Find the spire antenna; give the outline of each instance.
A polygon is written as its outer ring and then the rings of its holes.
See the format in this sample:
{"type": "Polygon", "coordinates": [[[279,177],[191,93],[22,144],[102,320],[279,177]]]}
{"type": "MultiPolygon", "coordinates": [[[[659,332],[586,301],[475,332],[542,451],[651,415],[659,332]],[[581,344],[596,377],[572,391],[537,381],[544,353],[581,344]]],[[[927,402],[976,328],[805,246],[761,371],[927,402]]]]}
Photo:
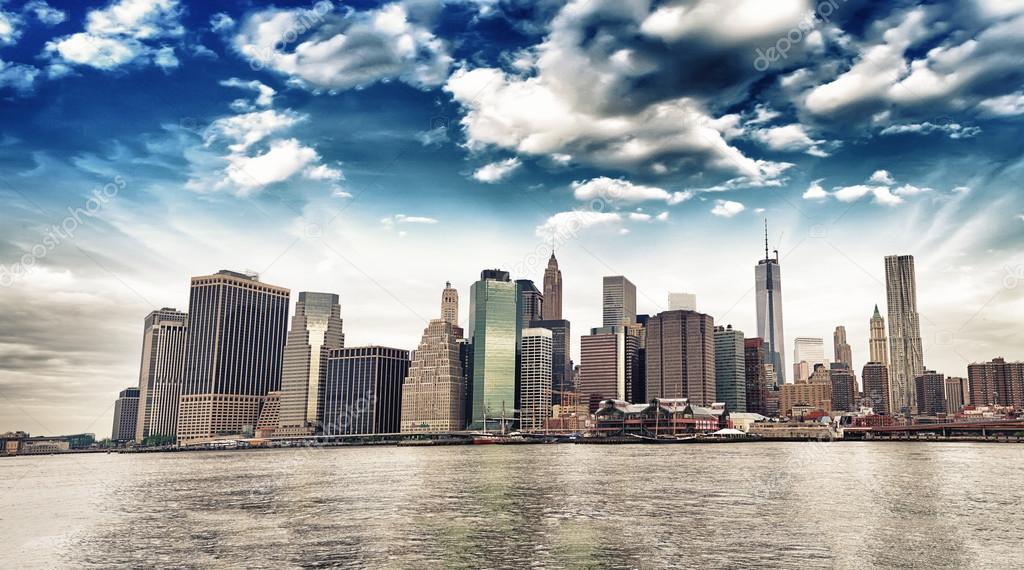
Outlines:
{"type": "Polygon", "coordinates": [[[769,258],[768,229],[767,221],[766,217],[764,221],[765,235],[765,259],[768,260],[769,258]]]}

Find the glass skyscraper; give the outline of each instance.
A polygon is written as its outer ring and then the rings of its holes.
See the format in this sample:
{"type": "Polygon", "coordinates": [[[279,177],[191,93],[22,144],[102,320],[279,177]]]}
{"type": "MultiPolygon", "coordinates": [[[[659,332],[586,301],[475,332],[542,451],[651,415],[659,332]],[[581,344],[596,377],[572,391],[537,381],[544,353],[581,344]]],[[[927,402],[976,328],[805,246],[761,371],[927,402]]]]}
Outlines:
{"type": "Polygon", "coordinates": [[[140,397],[134,438],[138,443],[151,436],[175,438],[187,336],[187,314],[171,308],[164,308],[151,312],[145,319],[139,386],[140,397]]]}
{"type": "Polygon", "coordinates": [[[756,311],[757,321],[757,336],[763,338],[768,345],[767,358],[775,370],[777,383],[781,384],[785,383],[786,370],[784,353],[785,349],[783,326],[781,271],[777,253],[774,259],[769,256],[766,224],[765,245],[765,258],[761,260],[755,268],[756,311]]]}
{"type": "Polygon", "coordinates": [[[284,351],[278,435],[305,435],[313,433],[322,418],[322,394],[326,377],[326,358],[331,349],[342,348],[344,344],[343,324],[340,314],[339,296],[335,294],[310,292],[300,292],[284,351]]]}
{"type": "Polygon", "coordinates": [[[342,435],[398,433],[400,429],[402,401],[402,385],[409,372],[410,356],[407,350],[377,346],[342,348],[330,351],[327,362],[326,382],[323,397],[323,435],[342,435]]]}
{"type": "Polygon", "coordinates": [[[503,428],[509,427],[514,420],[517,401],[517,353],[521,332],[521,326],[516,284],[510,281],[508,272],[497,270],[485,270],[471,288],[469,328],[468,337],[472,345],[472,389],[473,404],[470,428],[483,429],[489,426],[503,428]]]}

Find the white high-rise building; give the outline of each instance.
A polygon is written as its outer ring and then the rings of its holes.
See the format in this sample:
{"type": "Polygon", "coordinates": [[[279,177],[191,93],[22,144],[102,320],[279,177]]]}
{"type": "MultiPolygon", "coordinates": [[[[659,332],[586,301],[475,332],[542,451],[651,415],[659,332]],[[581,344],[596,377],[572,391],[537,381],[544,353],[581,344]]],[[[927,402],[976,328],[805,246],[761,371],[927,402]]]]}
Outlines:
{"type": "Polygon", "coordinates": [[[915,391],[915,378],[924,372],[923,353],[919,316],[917,309],[915,268],[913,255],[893,255],[885,257],[885,262],[890,352],[890,388],[892,392],[893,412],[908,411],[917,413],[917,402],[915,391]]]}
{"type": "Polygon", "coordinates": [[[402,396],[400,430],[405,433],[414,432],[448,432],[462,430],[465,423],[464,412],[465,406],[466,382],[460,357],[461,329],[446,318],[431,320],[425,329],[402,387],[402,396]]]}
{"type": "Polygon", "coordinates": [[[820,364],[828,367],[828,361],[825,356],[824,349],[824,343],[822,338],[806,337],[797,337],[794,342],[794,363],[806,362],[809,366],[812,373],[816,364],[820,364]]]}
{"type": "Polygon", "coordinates": [[[521,349],[520,421],[520,430],[525,431],[543,431],[545,420],[551,417],[552,407],[552,362],[553,340],[552,332],[548,329],[540,328],[527,328],[522,330],[521,349]]]}
{"type": "Polygon", "coordinates": [[[869,323],[870,331],[869,344],[870,362],[875,362],[880,363],[888,367],[889,361],[889,354],[888,343],[885,330],[885,322],[879,311],[878,307],[876,304],[873,315],[869,323]]]}
{"type": "Polygon", "coordinates": [[[323,388],[326,378],[326,361],[329,350],[344,347],[343,323],[340,314],[339,295],[327,293],[300,292],[284,350],[279,419],[276,435],[305,435],[315,433],[318,422],[322,421],[321,400],[323,388]]]}
{"type": "Polygon", "coordinates": [[[603,327],[628,325],[636,322],[636,286],[623,276],[604,276],[603,281],[603,327]]]}
{"type": "Polygon", "coordinates": [[[176,435],[178,412],[186,346],[187,314],[171,308],[164,308],[152,312],[145,318],[142,354],[140,370],[138,415],[134,440],[140,443],[151,436],[162,436],[173,441],[176,435]]]}
{"type": "Polygon", "coordinates": [[[683,310],[696,311],[696,295],[694,294],[682,292],[668,292],[668,310],[683,310]]]}

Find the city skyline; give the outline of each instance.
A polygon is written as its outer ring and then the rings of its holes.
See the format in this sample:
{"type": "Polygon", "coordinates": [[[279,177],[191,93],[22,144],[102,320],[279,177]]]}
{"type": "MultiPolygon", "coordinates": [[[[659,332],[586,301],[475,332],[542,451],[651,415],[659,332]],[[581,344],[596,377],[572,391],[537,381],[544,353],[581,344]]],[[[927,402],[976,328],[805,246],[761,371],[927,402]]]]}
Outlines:
{"type": "MultiPolygon", "coordinates": [[[[0,394],[0,427],[46,433],[104,431],[112,417],[112,397],[139,377],[140,317],[164,306],[186,311],[188,279],[226,267],[257,272],[269,283],[341,294],[348,344],[414,348],[436,308],[437,285],[450,280],[465,298],[482,267],[499,267],[540,287],[552,244],[562,273],[563,318],[573,323],[572,355],[579,355],[579,335],[601,324],[601,277],[622,274],[637,285],[637,313],[656,314],[672,290],[696,293],[701,311],[754,337],[757,331],[750,267],[764,257],[763,217],[769,219],[769,248],[779,250],[785,306],[784,338],[827,337],[845,325],[856,372],[867,362],[868,318],[874,305],[886,306],[884,255],[914,254],[925,366],[950,376],[965,376],[968,362],[1020,358],[1022,335],[1016,316],[1024,313],[1024,209],[1019,70],[985,54],[1017,50],[1015,35],[1000,33],[1022,17],[1019,8],[967,2],[962,8],[911,3],[844,4],[802,37],[797,49],[778,61],[759,61],[756,56],[795,28],[816,5],[794,1],[764,17],[755,3],[738,4],[732,16],[695,25],[643,1],[625,13],[604,2],[574,2],[515,11],[504,3],[393,4],[352,8],[286,1],[275,7],[165,3],[115,31],[103,27],[117,1],[78,3],[48,21],[9,2],[0,7],[0,98],[0,190],[5,206],[0,227],[0,394]],[[351,26],[380,41],[365,53],[383,57],[389,66],[340,68],[312,60],[287,69],[298,42],[276,46],[255,25],[274,16],[285,23],[313,5],[327,8],[301,37],[327,49],[324,34],[351,26]],[[931,54],[956,52],[976,74],[933,83],[920,70],[953,77],[931,54]],[[120,59],[75,49],[83,36],[122,46],[120,59]],[[409,36],[425,60],[405,59],[388,49],[396,34],[409,36]],[[607,34],[608,42],[592,52],[581,44],[586,21],[607,34]],[[662,78],[712,63],[724,69],[721,77],[662,78]],[[629,73],[631,53],[650,65],[640,80],[629,73]],[[622,125],[614,137],[591,126],[622,125]],[[374,27],[376,21],[400,22],[394,29],[374,27]],[[862,84],[867,67],[879,84],[862,84]]],[[[779,375],[791,376],[788,341],[779,375]]]]}

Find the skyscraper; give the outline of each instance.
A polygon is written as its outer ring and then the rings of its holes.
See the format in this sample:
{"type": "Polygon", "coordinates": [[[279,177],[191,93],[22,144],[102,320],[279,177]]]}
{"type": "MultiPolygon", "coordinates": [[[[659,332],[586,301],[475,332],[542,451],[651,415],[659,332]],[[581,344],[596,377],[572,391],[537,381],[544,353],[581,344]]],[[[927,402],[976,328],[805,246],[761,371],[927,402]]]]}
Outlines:
{"type": "Polygon", "coordinates": [[[460,344],[461,332],[449,321],[442,319],[432,319],[425,329],[402,388],[401,432],[445,432],[462,430],[465,424],[463,411],[466,392],[466,383],[460,356],[460,344]]]}
{"type": "Polygon", "coordinates": [[[769,381],[766,367],[771,365],[765,363],[767,351],[767,344],[759,337],[744,339],[744,360],[746,399],[746,411],[768,416],[767,404],[769,381]]]}
{"type": "Polygon", "coordinates": [[[746,391],[746,380],[744,335],[742,331],[734,330],[731,325],[725,327],[719,326],[714,328],[715,366],[715,400],[726,403],[730,411],[747,412],[746,391]]]}
{"type": "Polygon", "coordinates": [[[562,290],[562,275],[560,270],[553,250],[544,273],[543,284],[543,294],[545,301],[543,308],[543,320],[561,320],[563,299],[562,290]]]}
{"type": "Polygon", "coordinates": [[[852,350],[847,341],[847,336],[845,327],[841,325],[835,328],[834,335],[834,351],[835,361],[841,363],[846,364],[852,371],[852,350]]]}
{"type": "Polygon", "coordinates": [[[938,415],[946,412],[945,378],[944,374],[927,370],[915,377],[915,393],[917,397],[917,412],[923,415],[938,415]]]}
{"type": "Polygon", "coordinates": [[[191,282],[188,338],[178,422],[178,444],[200,443],[225,435],[235,435],[254,430],[264,398],[268,392],[280,389],[283,351],[286,333],[290,293],[288,289],[260,282],[256,276],[224,270],[212,275],[193,277],[191,282]]]}
{"type": "Polygon", "coordinates": [[[499,426],[503,429],[512,424],[516,407],[517,391],[516,378],[518,346],[521,332],[520,317],[516,284],[510,281],[508,272],[498,270],[484,270],[479,281],[475,282],[471,288],[469,338],[472,344],[473,406],[471,425],[473,429],[483,429],[489,426],[499,426]]]}
{"type": "Polygon", "coordinates": [[[151,436],[161,436],[172,441],[176,435],[177,420],[187,336],[187,314],[171,308],[164,308],[150,313],[145,319],[139,382],[139,402],[134,439],[140,443],[151,436]]]}
{"type": "Polygon", "coordinates": [[[824,355],[824,344],[822,338],[808,337],[797,337],[794,342],[794,363],[805,362],[809,364],[811,370],[813,371],[815,366],[819,364],[827,366],[828,362],[824,355]]]}
{"type": "Polygon", "coordinates": [[[914,379],[924,371],[923,355],[916,295],[916,282],[914,260],[912,255],[893,255],[885,257],[885,263],[890,351],[890,379],[894,412],[905,411],[916,411],[916,400],[914,379]]]}
{"type": "Polygon", "coordinates": [[[441,310],[441,318],[457,327],[459,326],[459,299],[457,290],[451,286],[451,282],[446,282],[446,286],[442,293],[441,310]]]}
{"type": "Polygon", "coordinates": [[[696,295],[694,294],[682,292],[668,292],[668,310],[685,310],[696,311],[696,295]]]}
{"type": "Polygon", "coordinates": [[[633,324],[636,320],[636,286],[623,276],[604,276],[603,281],[603,327],[633,324]]]}
{"type": "Polygon", "coordinates": [[[520,405],[520,429],[526,432],[543,430],[547,419],[551,417],[552,409],[552,388],[551,383],[552,367],[552,331],[544,328],[527,328],[522,330],[520,405]]]}
{"type": "Polygon", "coordinates": [[[111,440],[122,443],[132,441],[136,434],[136,424],[138,416],[138,411],[140,390],[136,387],[130,387],[121,391],[115,403],[111,440]]]}
{"type": "Polygon", "coordinates": [[[965,405],[969,404],[969,386],[966,378],[956,377],[946,377],[945,383],[946,413],[951,415],[960,413],[965,405]]]}
{"type": "Polygon", "coordinates": [[[830,364],[829,373],[829,378],[831,385],[831,395],[832,411],[857,411],[859,404],[857,396],[857,384],[856,377],[851,368],[844,362],[835,362],[830,364]]]}
{"type": "Polygon", "coordinates": [[[530,321],[542,319],[544,299],[541,292],[537,288],[532,280],[526,279],[520,279],[515,281],[519,302],[520,326],[528,328],[530,321]]]}
{"type": "Polygon", "coordinates": [[[781,272],[777,251],[774,259],[769,256],[766,221],[765,226],[765,258],[759,262],[755,269],[756,309],[757,319],[757,334],[768,343],[769,358],[776,373],[778,384],[786,383],[785,369],[784,347],[781,272]]]}
{"type": "Polygon", "coordinates": [[[552,382],[553,397],[557,403],[562,392],[572,390],[571,328],[569,320],[534,320],[529,323],[529,328],[544,328],[551,331],[553,338],[552,361],[552,382]]]}
{"type": "Polygon", "coordinates": [[[665,311],[650,318],[647,326],[646,349],[646,399],[661,398],[688,398],[693,405],[709,406],[716,401],[714,322],[711,316],[691,311],[665,311]]]}
{"type": "Polygon", "coordinates": [[[329,293],[300,292],[283,354],[283,367],[281,388],[278,435],[309,435],[315,433],[322,421],[322,393],[326,379],[326,359],[330,350],[344,347],[343,322],[340,315],[339,295],[329,293]]]}
{"type": "Polygon", "coordinates": [[[970,390],[970,404],[977,406],[989,406],[993,405],[1008,406],[1013,406],[1019,409],[1024,409],[1024,362],[1007,362],[1003,357],[997,357],[988,362],[980,363],[973,363],[968,366],[968,374],[970,390]]]}
{"type": "Polygon", "coordinates": [[[878,310],[878,306],[875,305],[874,313],[869,322],[870,332],[869,342],[870,362],[875,362],[880,363],[888,367],[889,363],[889,349],[885,329],[885,321],[878,310]]]}
{"type": "Polygon", "coordinates": [[[399,432],[402,407],[402,382],[408,375],[410,364],[408,350],[378,346],[365,346],[330,350],[327,361],[327,373],[323,401],[323,435],[379,434],[399,432]]]}
{"type": "Polygon", "coordinates": [[[891,415],[892,409],[890,401],[891,393],[887,366],[880,362],[868,362],[862,370],[863,396],[862,405],[870,405],[876,414],[891,415]]]}
{"type": "Polygon", "coordinates": [[[592,413],[598,409],[601,401],[609,399],[629,400],[632,396],[630,389],[637,371],[636,365],[638,354],[639,339],[635,336],[628,334],[626,327],[621,326],[593,328],[589,335],[581,337],[581,356],[579,390],[581,403],[586,403],[592,413]]]}

